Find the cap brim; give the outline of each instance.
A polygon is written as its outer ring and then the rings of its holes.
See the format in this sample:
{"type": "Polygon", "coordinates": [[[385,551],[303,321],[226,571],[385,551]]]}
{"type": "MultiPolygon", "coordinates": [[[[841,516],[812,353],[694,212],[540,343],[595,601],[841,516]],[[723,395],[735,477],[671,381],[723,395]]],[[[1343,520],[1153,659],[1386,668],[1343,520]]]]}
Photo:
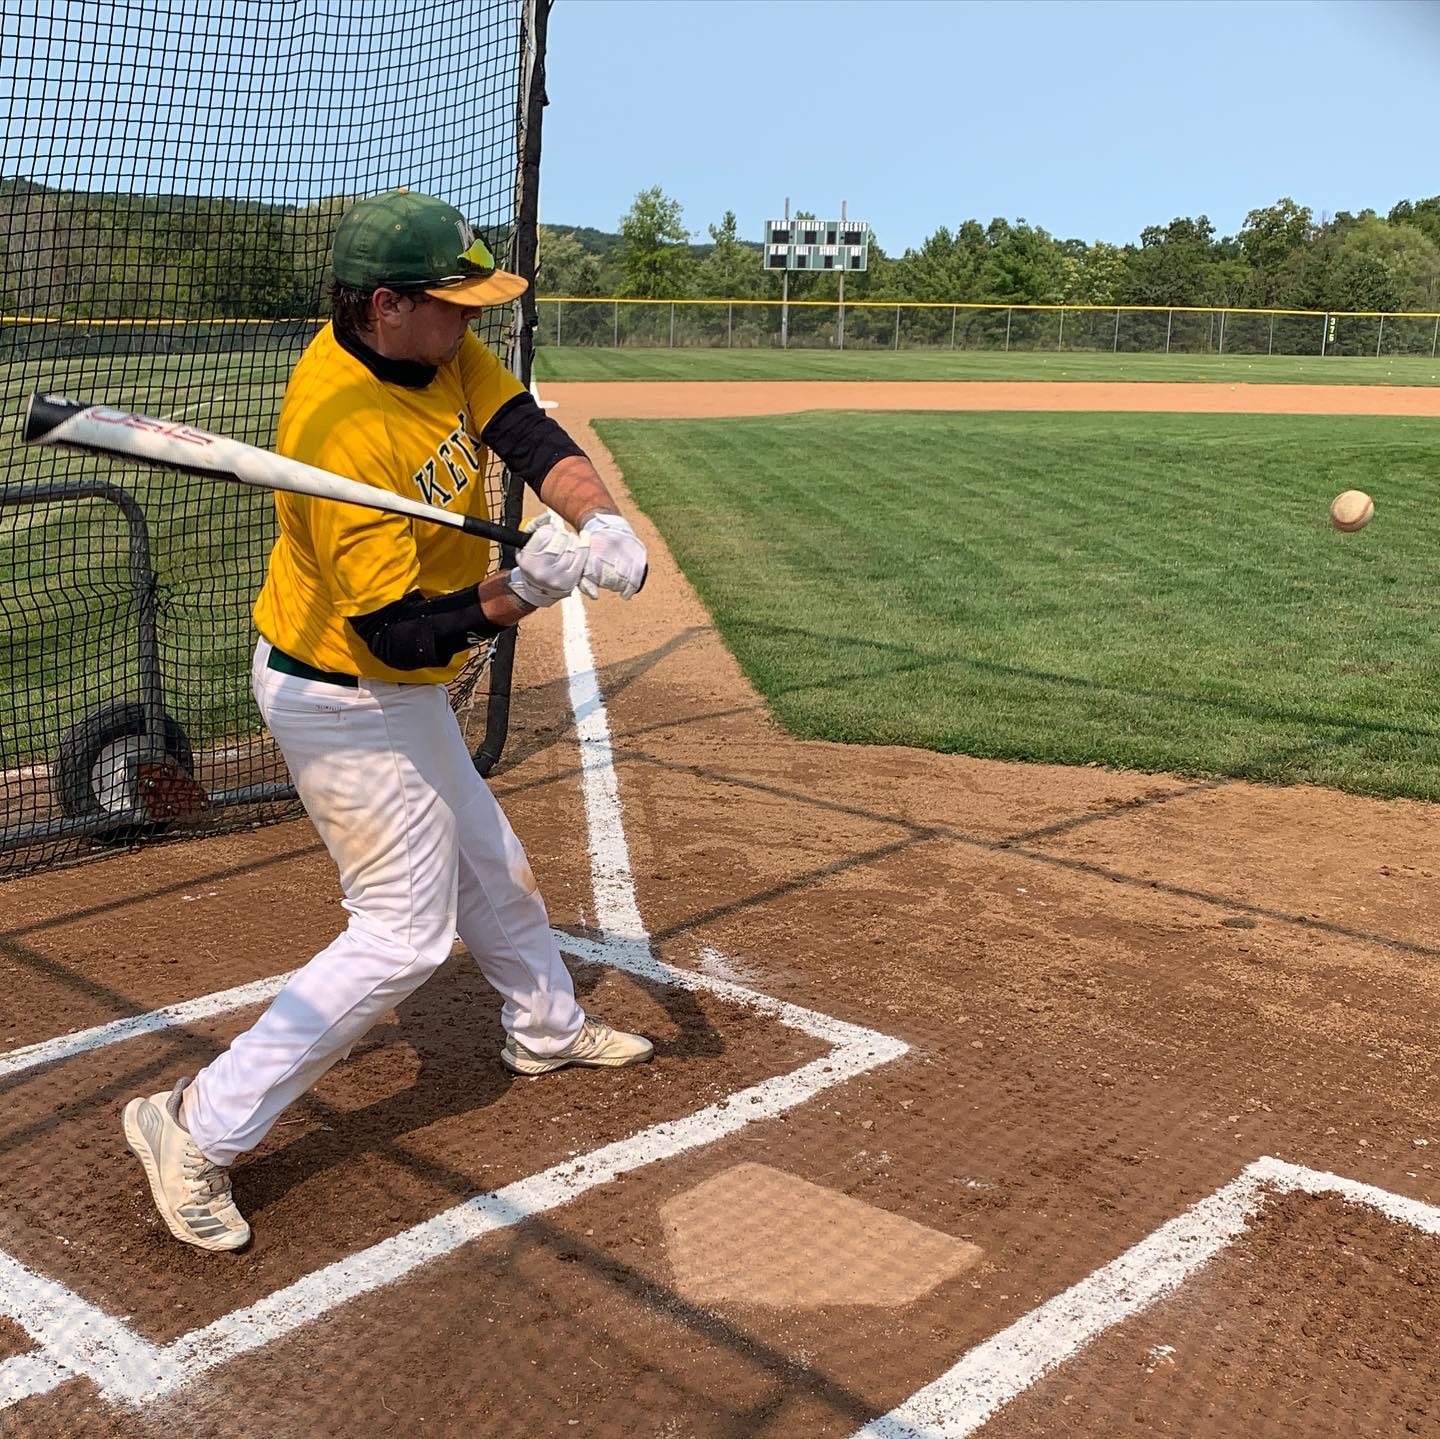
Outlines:
{"type": "Polygon", "coordinates": [[[424,290],[427,296],[459,306],[469,307],[495,305],[511,302],[523,294],[528,287],[528,281],[518,275],[498,270],[488,277],[463,280],[457,283],[424,290]]]}

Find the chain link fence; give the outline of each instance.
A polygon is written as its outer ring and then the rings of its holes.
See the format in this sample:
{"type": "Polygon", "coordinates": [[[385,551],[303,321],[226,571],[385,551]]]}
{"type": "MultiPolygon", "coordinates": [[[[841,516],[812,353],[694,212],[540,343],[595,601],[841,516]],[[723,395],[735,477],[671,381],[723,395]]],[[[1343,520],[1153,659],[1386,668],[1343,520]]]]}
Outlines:
{"type": "Polygon", "coordinates": [[[647,300],[606,297],[541,299],[536,344],[560,346],[663,348],[773,348],[887,350],[1051,351],[1300,356],[1436,356],[1440,338],[1440,313],[1398,314],[1170,307],[994,305],[867,301],[840,305],[833,301],[647,300]]]}

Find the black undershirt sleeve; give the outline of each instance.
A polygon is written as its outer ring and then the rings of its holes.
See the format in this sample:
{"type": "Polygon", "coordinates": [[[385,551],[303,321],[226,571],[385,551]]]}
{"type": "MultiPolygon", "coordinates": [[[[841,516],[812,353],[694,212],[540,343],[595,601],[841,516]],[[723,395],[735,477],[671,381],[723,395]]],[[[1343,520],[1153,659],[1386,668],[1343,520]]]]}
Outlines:
{"type": "MultiPolygon", "coordinates": [[[[376,657],[390,668],[401,670],[443,667],[459,652],[499,633],[501,628],[486,619],[473,586],[456,593],[426,600],[417,590],[373,613],[349,618],[349,623],[376,657]]],[[[482,430],[481,441],[538,494],[543,481],[559,460],[572,456],[584,457],[584,451],[538,405],[531,394],[525,391],[503,404],[482,430]]]]}
{"type": "Polygon", "coordinates": [[[485,617],[474,585],[461,591],[427,600],[417,590],[371,614],[349,618],[349,623],[376,657],[388,667],[399,670],[443,667],[458,653],[500,633],[502,628],[485,617]]]}
{"type": "Polygon", "coordinates": [[[530,393],[522,392],[503,404],[482,430],[481,440],[514,474],[519,476],[538,494],[543,481],[558,461],[569,456],[585,457],[585,453],[563,429],[540,408],[530,393]]]}

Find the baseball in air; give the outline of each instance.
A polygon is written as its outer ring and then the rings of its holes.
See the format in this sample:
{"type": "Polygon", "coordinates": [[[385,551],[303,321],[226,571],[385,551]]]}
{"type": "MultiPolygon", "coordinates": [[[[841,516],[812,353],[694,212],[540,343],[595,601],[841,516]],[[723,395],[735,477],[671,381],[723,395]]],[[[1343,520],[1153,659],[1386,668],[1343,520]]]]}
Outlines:
{"type": "Polygon", "coordinates": [[[1374,504],[1370,495],[1358,490],[1348,490],[1336,496],[1331,503],[1329,512],[1332,525],[1342,532],[1357,532],[1370,522],[1374,514],[1374,504]]]}

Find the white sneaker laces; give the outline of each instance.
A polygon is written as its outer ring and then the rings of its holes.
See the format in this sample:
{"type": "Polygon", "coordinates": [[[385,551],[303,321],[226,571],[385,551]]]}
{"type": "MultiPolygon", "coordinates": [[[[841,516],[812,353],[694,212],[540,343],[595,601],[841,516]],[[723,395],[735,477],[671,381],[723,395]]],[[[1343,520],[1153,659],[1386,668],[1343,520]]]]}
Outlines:
{"type": "Polygon", "coordinates": [[[610,1026],[601,1021],[595,1020],[587,1017],[582,1028],[582,1034],[577,1037],[576,1049],[601,1047],[608,1039],[612,1031],[610,1026]]]}
{"type": "Polygon", "coordinates": [[[184,1161],[184,1171],[191,1198],[209,1204],[229,1199],[231,1190],[228,1172],[224,1167],[205,1159],[196,1151],[194,1156],[187,1154],[184,1161]]]}

